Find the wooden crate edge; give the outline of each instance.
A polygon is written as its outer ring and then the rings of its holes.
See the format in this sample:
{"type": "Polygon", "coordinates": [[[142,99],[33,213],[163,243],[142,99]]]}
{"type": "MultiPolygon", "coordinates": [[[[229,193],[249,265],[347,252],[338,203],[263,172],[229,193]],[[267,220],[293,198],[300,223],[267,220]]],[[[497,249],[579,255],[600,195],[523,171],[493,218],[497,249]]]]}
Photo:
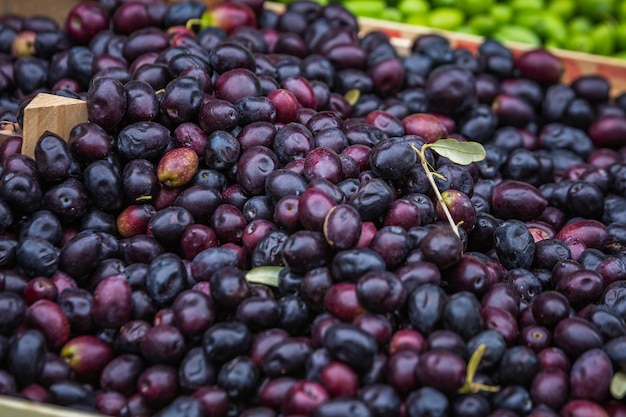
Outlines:
{"type": "MultiPolygon", "coordinates": [[[[626,60],[580,52],[558,49],[549,49],[553,54],[562,60],[565,70],[563,81],[570,82],[579,76],[597,74],[604,76],[611,82],[613,96],[626,91],[626,60]]],[[[416,26],[369,18],[359,18],[361,32],[365,33],[378,30],[387,34],[398,50],[405,53],[409,52],[413,39],[420,35],[431,33],[437,33],[447,38],[453,46],[466,48],[475,51],[485,38],[484,37],[447,31],[420,26],[416,26]]],[[[536,48],[530,45],[513,42],[503,43],[517,55],[536,48]]]]}
{"type": "Polygon", "coordinates": [[[96,414],[48,404],[41,404],[25,400],[0,395],[0,408],[2,417],[98,417],[102,415],[96,414]]]}
{"type": "MultiPolygon", "coordinates": [[[[565,68],[563,82],[570,82],[579,76],[597,74],[604,76],[611,82],[613,96],[626,91],[626,60],[580,52],[558,49],[549,49],[553,54],[561,59],[565,68]]],[[[365,34],[374,31],[381,31],[389,36],[394,46],[402,54],[409,53],[412,42],[417,36],[430,33],[437,33],[448,39],[453,46],[466,48],[475,51],[484,39],[484,37],[426,27],[406,24],[371,18],[358,18],[361,33],[365,34]]],[[[514,42],[505,42],[504,44],[518,55],[535,47],[531,45],[514,42]]],[[[271,2],[266,2],[266,8],[281,13],[287,7],[281,3],[271,2]]]]}

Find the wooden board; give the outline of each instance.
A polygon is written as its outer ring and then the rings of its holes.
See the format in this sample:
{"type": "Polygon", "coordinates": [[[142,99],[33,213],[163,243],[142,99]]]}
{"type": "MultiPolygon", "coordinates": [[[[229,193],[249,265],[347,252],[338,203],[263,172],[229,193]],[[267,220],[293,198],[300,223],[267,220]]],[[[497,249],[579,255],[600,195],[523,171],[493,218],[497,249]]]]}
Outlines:
{"type": "Polygon", "coordinates": [[[87,110],[87,106],[85,101],[49,94],[39,94],[25,107],[24,116],[22,153],[34,158],[34,152],[35,146],[42,133],[49,131],[58,135],[67,141],[71,129],[78,124],[83,123],[88,121],[87,110]]]}

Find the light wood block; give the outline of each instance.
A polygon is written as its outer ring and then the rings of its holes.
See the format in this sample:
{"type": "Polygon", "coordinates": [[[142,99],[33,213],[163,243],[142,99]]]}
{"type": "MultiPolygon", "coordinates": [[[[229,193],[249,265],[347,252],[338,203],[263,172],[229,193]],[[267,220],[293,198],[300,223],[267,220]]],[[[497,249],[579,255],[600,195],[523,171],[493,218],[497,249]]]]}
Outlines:
{"type": "Polygon", "coordinates": [[[33,157],[34,159],[34,150],[38,140],[45,131],[49,131],[58,135],[62,138],[67,141],[70,132],[74,126],[88,121],[87,105],[85,101],[48,94],[38,94],[24,110],[23,137],[22,154],[33,157]]]}

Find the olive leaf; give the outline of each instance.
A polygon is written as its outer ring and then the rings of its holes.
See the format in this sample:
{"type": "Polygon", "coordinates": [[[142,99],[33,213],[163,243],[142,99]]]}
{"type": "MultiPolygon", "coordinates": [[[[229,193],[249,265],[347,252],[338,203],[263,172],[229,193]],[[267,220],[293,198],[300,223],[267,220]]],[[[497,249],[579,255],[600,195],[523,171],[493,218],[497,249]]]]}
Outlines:
{"type": "Polygon", "coordinates": [[[455,163],[462,165],[466,165],[483,160],[486,156],[486,152],[483,146],[477,142],[460,142],[452,138],[440,139],[435,142],[426,144],[419,149],[413,144],[411,144],[412,149],[416,152],[420,159],[421,164],[426,174],[427,178],[444,213],[452,229],[456,235],[460,237],[458,227],[442,197],[435,181],[433,177],[443,177],[438,173],[434,172],[427,159],[425,153],[426,149],[431,149],[455,163]]]}
{"type": "Polygon", "coordinates": [[[354,106],[359,99],[360,97],[360,90],[356,88],[355,88],[348,90],[344,95],[344,99],[352,106],[354,106]]]}
{"type": "Polygon", "coordinates": [[[616,399],[623,399],[626,395],[626,373],[620,372],[616,372],[613,377],[611,381],[610,388],[611,395],[616,399]]]}
{"type": "Polygon", "coordinates": [[[464,143],[452,138],[447,139],[440,139],[433,143],[427,144],[422,148],[428,148],[447,158],[453,162],[462,165],[466,165],[483,160],[486,156],[486,152],[484,148],[480,143],[469,141],[464,143]]]}
{"type": "Polygon", "coordinates": [[[246,280],[250,283],[261,284],[270,286],[274,287],[278,287],[279,283],[279,277],[280,271],[285,267],[277,266],[259,266],[248,271],[245,276],[246,280]]]}

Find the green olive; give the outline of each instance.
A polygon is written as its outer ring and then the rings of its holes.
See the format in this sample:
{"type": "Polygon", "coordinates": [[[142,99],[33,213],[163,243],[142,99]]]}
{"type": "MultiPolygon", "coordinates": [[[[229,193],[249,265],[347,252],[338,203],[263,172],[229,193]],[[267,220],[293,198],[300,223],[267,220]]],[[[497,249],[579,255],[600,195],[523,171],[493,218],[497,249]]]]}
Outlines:
{"type": "Polygon", "coordinates": [[[422,26],[429,26],[429,19],[428,15],[421,13],[417,13],[419,14],[412,14],[407,16],[405,20],[405,23],[413,25],[422,26]]]}
{"type": "Polygon", "coordinates": [[[431,7],[427,0],[400,0],[397,5],[397,9],[405,16],[417,14],[426,14],[430,11],[431,7]]]}
{"type": "Polygon", "coordinates": [[[594,48],[592,40],[588,33],[571,33],[565,41],[564,48],[581,52],[592,53],[594,48]]]}
{"type": "Polygon", "coordinates": [[[547,10],[554,13],[558,15],[564,19],[569,19],[573,16],[576,11],[576,2],[573,0],[552,0],[548,6],[547,10]]]}
{"type": "Polygon", "coordinates": [[[593,44],[593,52],[597,54],[604,55],[609,55],[613,53],[615,49],[615,37],[614,30],[610,24],[606,23],[600,23],[594,27],[590,34],[591,39],[593,44]]]}
{"type": "Polygon", "coordinates": [[[512,25],[504,25],[494,32],[493,37],[497,40],[504,42],[510,41],[513,42],[518,42],[532,45],[537,47],[541,46],[541,40],[537,34],[532,30],[522,26],[512,25]]]}
{"type": "Polygon", "coordinates": [[[465,34],[474,35],[482,35],[469,25],[461,25],[463,26],[459,26],[456,30],[456,32],[465,34]]]}
{"type": "Polygon", "coordinates": [[[551,40],[553,44],[560,45],[564,43],[568,35],[567,29],[562,19],[557,15],[551,12],[546,12],[541,14],[541,16],[536,26],[536,30],[540,37],[546,40],[551,40]]]}
{"type": "Polygon", "coordinates": [[[379,17],[379,18],[390,21],[401,22],[403,21],[404,16],[398,9],[390,7],[385,7],[382,11],[379,17]]]}
{"type": "Polygon", "coordinates": [[[545,10],[545,4],[543,0],[511,0],[508,4],[513,10],[518,11],[529,11],[545,10]]]}
{"type": "Polygon", "coordinates": [[[457,7],[459,2],[459,0],[431,0],[432,5],[435,7],[457,7]]]}
{"type": "Polygon", "coordinates": [[[485,13],[489,11],[492,6],[493,8],[494,0],[461,0],[459,3],[459,7],[468,15],[473,15],[481,13],[485,13]]]}
{"type": "Polygon", "coordinates": [[[453,30],[462,25],[465,19],[464,13],[460,10],[456,8],[446,7],[440,7],[432,10],[429,16],[429,26],[440,29],[447,30],[453,30]]]}
{"type": "Polygon", "coordinates": [[[584,16],[577,16],[572,19],[569,23],[568,28],[569,33],[587,33],[591,31],[593,27],[593,24],[590,19],[584,16]]]}
{"type": "Polygon", "coordinates": [[[617,45],[616,49],[619,51],[626,51],[626,22],[623,22],[617,26],[615,30],[616,36],[615,35],[616,41],[616,45],[617,45]]]}
{"type": "Polygon", "coordinates": [[[616,3],[615,0],[577,0],[577,6],[579,13],[588,17],[593,20],[611,16],[614,9],[616,3]]]}
{"type": "Polygon", "coordinates": [[[562,44],[556,41],[551,39],[548,39],[543,42],[543,47],[545,47],[547,49],[551,49],[562,48],[562,44]]]}
{"type": "Polygon", "coordinates": [[[470,18],[467,24],[471,28],[476,31],[476,33],[482,36],[490,36],[498,26],[496,21],[491,15],[483,14],[478,14],[470,18]]]}
{"type": "Polygon", "coordinates": [[[498,25],[502,25],[508,23],[512,20],[513,15],[513,11],[509,5],[503,4],[494,4],[490,11],[491,16],[492,16],[498,25]]]}
{"type": "Polygon", "coordinates": [[[379,17],[386,5],[385,0],[349,0],[343,2],[343,5],[351,12],[357,16],[372,17],[379,17]]]}
{"type": "Polygon", "coordinates": [[[621,22],[626,22],[626,1],[622,1],[617,7],[617,11],[616,13],[617,19],[621,22]]]}
{"type": "Polygon", "coordinates": [[[538,25],[541,18],[541,13],[535,10],[531,11],[527,11],[515,12],[513,14],[513,24],[529,28],[534,28],[538,25]]]}

